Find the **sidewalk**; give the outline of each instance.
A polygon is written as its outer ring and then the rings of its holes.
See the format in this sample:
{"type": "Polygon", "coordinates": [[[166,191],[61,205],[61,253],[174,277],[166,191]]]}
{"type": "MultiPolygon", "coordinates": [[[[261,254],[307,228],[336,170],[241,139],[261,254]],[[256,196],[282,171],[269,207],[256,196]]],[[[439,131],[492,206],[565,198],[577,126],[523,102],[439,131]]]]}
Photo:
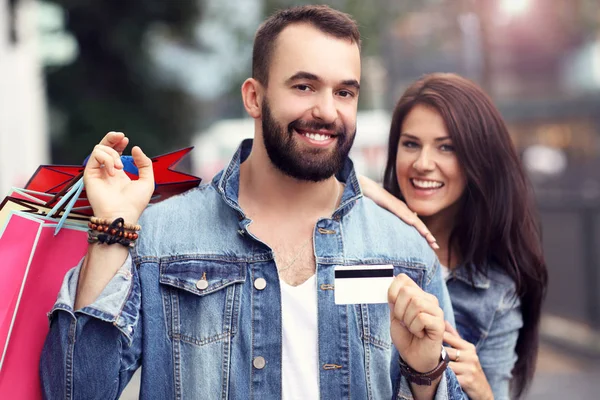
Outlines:
{"type": "Polygon", "coordinates": [[[600,395],[600,360],[586,357],[578,353],[573,353],[563,349],[559,349],[547,343],[542,343],[539,354],[537,372],[527,398],[528,400],[555,399],[566,399],[573,400],[586,399],[597,399],[600,395]]]}
{"type": "Polygon", "coordinates": [[[600,398],[600,333],[584,325],[566,319],[545,315],[542,320],[541,329],[541,344],[536,375],[527,399],[533,400],[544,399],[567,399],[572,400],[600,398]]]}

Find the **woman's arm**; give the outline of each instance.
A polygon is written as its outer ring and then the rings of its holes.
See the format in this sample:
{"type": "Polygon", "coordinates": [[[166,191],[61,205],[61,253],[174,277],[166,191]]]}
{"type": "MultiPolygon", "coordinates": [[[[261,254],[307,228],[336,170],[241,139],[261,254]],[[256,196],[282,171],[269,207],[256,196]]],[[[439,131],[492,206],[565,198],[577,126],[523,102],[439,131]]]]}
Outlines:
{"type": "Polygon", "coordinates": [[[510,400],[510,384],[512,377],[512,371],[517,360],[516,345],[522,325],[522,317],[519,300],[515,296],[514,291],[508,291],[505,296],[501,299],[486,337],[476,350],[472,344],[462,339],[454,329],[447,326],[444,342],[450,345],[454,349],[447,349],[451,360],[449,366],[455,373],[463,390],[472,399],[487,399],[510,400]]]}
{"type": "Polygon", "coordinates": [[[459,383],[464,392],[473,400],[487,400],[494,399],[493,393],[480,362],[475,346],[467,341],[461,338],[458,332],[446,321],[446,331],[444,335],[444,342],[451,346],[446,348],[451,361],[448,365],[456,375],[459,383]]]}
{"type": "Polygon", "coordinates": [[[358,175],[358,179],[365,196],[371,199],[378,205],[386,209],[394,214],[407,224],[415,227],[420,234],[428,241],[431,247],[435,250],[439,249],[435,238],[423,222],[418,218],[416,214],[409,209],[406,204],[388,192],[374,181],[366,177],[358,175]]]}

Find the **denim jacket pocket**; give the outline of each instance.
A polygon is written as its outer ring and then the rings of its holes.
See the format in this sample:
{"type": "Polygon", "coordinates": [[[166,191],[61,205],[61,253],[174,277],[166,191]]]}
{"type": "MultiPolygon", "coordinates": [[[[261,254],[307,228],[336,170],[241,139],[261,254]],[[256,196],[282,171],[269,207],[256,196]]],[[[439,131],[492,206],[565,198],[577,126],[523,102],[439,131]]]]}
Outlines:
{"type": "Polygon", "coordinates": [[[174,340],[179,340],[200,346],[229,338],[237,333],[242,285],[246,278],[246,268],[244,263],[238,263],[189,259],[178,259],[161,263],[160,270],[160,280],[165,319],[169,337],[174,340]]]}

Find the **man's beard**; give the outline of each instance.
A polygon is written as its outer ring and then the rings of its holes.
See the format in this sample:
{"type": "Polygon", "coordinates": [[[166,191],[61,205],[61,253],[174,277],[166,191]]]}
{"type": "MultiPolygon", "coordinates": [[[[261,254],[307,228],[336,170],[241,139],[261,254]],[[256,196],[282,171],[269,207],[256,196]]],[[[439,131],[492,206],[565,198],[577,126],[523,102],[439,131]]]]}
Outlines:
{"type": "Polygon", "coordinates": [[[286,130],[273,119],[268,102],[264,98],[262,106],[262,121],[263,139],[268,156],[275,167],[285,174],[299,180],[319,182],[329,178],[341,170],[352,146],[356,131],[348,135],[344,126],[338,127],[334,124],[326,124],[313,121],[309,122],[298,119],[290,123],[286,130]],[[302,139],[294,138],[296,128],[306,131],[317,131],[321,129],[335,131],[336,139],[336,144],[334,151],[322,148],[312,148],[302,149],[297,141],[302,139]]]}

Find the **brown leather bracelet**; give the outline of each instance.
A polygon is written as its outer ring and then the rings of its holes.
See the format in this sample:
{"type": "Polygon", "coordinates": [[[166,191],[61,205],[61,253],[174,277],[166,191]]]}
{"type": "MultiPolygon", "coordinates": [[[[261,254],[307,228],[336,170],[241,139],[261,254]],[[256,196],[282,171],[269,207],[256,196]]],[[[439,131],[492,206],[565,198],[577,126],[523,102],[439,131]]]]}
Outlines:
{"type": "Polygon", "coordinates": [[[432,382],[434,381],[442,375],[446,369],[449,363],[449,356],[444,347],[442,345],[441,358],[440,363],[432,370],[425,373],[421,373],[413,369],[409,366],[400,358],[400,369],[401,373],[408,381],[417,385],[422,385],[431,386],[432,382]]]}

